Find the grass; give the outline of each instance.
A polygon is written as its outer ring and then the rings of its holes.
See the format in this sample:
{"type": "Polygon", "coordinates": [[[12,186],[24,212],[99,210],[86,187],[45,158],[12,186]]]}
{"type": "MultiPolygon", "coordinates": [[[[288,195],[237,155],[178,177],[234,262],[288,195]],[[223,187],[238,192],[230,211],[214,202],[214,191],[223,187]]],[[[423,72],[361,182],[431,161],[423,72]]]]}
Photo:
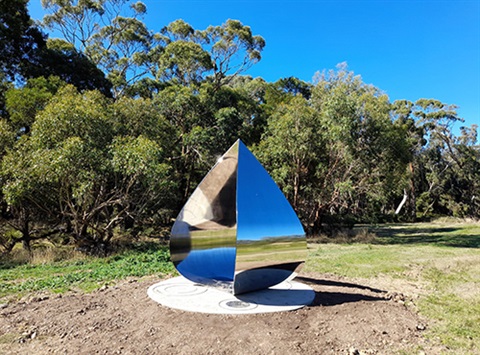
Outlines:
{"type": "MultiPolygon", "coordinates": [[[[0,262],[0,300],[11,297],[19,298],[29,293],[40,291],[47,291],[57,293],[62,293],[73,289],[77,289],[87,292],[94,290],[104,285],[129,277],[138,277],[155,274],[167,274],[175,272],[173,265],[169,260],[168,247],[153,245],[140,246],[131,250],[104,258],[88,257],[79,255],[67,260],[38,263],[43,257],[33,257],[32,262],[26,263],[21,257],[0,262]]],[[[46,256],[41,251],[40,255],[46,256]]]]}
{"type": "Polygon", "coordinates": [[[357,244],[342,245],[336,244],[320,244],[318,245],[310,245],[310,254],[305,267],[305,271],[313,271],[323,273],[329,273],[341,276],[352,277],[370,278],[385,274],[395,275],[399,276],[407,268],[403,262],[402,257],[409,254],[406,250],[401,255],[398,251],[398,247],[357,244]]]}
{"type": "Polygon", "coordinates": [[[388,244],[431,244],[441,246],[461,247],[470,248],[480,248],[480,223],[465,223],[454,220],[446,220],[445,222],[439,221],[431,223],[399,224],[375,226],[367,229],[371,232],[378,236],[378,242],[388,244]]]}
{"type": "Polygon", "coordinates": [[[309,244],[310,254],[305,266],[304,270],[339,275],[347,277],[367,279],[376,283],[392,280],[392,284],[399,285],[414,284],[420,296],[415,302],[420,314],[431,320],[427,335],[433,339],[437,339],[454,353],[469,354],[480,354],[480,223],[445,222],[385,225],[369,227],[369,233],[378,235],[367,244],[360,243],[340,244],[309,244]]]}
{"type": "MultiPolygon", "coordinates": [[[[309,243],[309,254],[304,270],[308,272],[326,273],[353,278],[360,278],[375,284],[390,283],[396,287],[395,291],[402,292],[402,285],[414,285],[419,297],[414,301],[420,313],[430,319],[426,335],[450,348],[453,353],[480,354],[480,223],[469,223],[447,220],[430,223],[402,224],[362,226],[339,236],[340,243],[332,243],[332,239],[315,238],[314,241],[327,241],[328,243],[309,243]]],[[[132,249],[106,258],[87,257],[68,249],[53,250],[46,248],[35,252],[33,258],[19,253],[12,259],[0,261],[0,303],[39,291],[62,293],[69,290],[82,290],[86,292],[131,276],[138,277],[155,274],[165,275],[176,272],[169,258],[168,248],[155,244],[143,244],[132,249]]]]}

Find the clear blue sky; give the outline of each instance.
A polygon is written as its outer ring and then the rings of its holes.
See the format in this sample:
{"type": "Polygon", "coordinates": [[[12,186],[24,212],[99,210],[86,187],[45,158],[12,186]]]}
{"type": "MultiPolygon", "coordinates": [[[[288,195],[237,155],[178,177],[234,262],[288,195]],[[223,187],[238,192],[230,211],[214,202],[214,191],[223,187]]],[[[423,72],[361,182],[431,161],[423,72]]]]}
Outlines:
{"type": "MultiPolygon", "coordinates": [[[[386,92],[391,100],[404,99],[435,98],[445,103],[459,105],[459,115],[466,120],[465,125],[480,124],[480,0],[330,0],[167,0],[143,0],[147,7],[146,23],[151,30],[157,31],[172,21],[181,18],[197,29],[204,29],[210,25],[220,25],[228,19],[236,19],[251,27],[253,33],[264,37],[266,44],[260,63],[251,68],[248,74],[262,77],[268,81],[274,81],[284,77],[294,76],[309,82],[317,71],[334,69],[338,63],[347,62],[350,70],[361,76],[366,83],[372,84],[386,92]]],[[[40,19],[44,16],[39,0],[30,0],[30,16],[35,19],[40,19]]]]}

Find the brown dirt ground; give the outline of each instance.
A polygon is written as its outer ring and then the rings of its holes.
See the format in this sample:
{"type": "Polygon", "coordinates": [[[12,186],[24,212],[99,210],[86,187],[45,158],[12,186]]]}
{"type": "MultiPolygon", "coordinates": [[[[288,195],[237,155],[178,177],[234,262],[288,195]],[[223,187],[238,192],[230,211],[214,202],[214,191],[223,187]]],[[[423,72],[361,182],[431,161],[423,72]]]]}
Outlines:
{"type": "Polygon", "coordinates": [[[429,326],[416,312],[414,306],[405,304],[405,295],[386,289],[377,289],[380,285],[367,285],[358,280],[340,279],[331,275],[309,274],[304,273],[297,280],[311,286],[317,292],[313,304],[297,311],[248,315],[214,315],[186,312],[167,308],[151,300],[146,293],[148,287],[160,280],[152,277],[123,281],[112,287],[104,288],[89,294],[71,292],[64,295],[34,295],[18,302],[5,305],[0,310],[0,354],[249,354],[390,354],[394,353],[421,354],[438,354],[444,349],[426,339],[424,332],[429,326]]]}

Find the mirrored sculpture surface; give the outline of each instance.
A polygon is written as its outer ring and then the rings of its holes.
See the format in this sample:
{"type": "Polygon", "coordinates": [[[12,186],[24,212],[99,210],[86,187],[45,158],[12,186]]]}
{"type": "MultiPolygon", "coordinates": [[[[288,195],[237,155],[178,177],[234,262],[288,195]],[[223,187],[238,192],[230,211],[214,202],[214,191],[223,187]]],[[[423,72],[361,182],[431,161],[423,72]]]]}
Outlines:
{"type": "Polygon", "coordinates": [[[239,294],[269,287],[284,281],[298,271],[305,259],[307,250],[304,230],[294,211],[278,187],[258,161],[239,139],[220,159],[195,190],[178,216],[172,229],[170,245],[171,257],[179,273],[191,281],[226,289],[235,294],[239,294]]]}

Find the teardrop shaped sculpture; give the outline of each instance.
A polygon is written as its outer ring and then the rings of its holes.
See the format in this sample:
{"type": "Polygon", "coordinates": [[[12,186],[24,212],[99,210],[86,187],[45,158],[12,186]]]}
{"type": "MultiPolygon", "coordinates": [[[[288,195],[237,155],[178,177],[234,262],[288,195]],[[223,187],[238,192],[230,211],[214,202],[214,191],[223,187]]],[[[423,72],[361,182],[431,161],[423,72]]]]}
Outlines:
{"type": "Polygon", "coordinates": [[[172,229],[170,244],[171,258],[180,274],[192,281],[210,286],[223,288],[234,294],[238,294],[266,288],[282,282],[298,272],[306,257],[307,250],[304,230],[293,209],[271,177],[244,144],[239,139],[218,161],[193,193],[179,214],[172,229]]]}

